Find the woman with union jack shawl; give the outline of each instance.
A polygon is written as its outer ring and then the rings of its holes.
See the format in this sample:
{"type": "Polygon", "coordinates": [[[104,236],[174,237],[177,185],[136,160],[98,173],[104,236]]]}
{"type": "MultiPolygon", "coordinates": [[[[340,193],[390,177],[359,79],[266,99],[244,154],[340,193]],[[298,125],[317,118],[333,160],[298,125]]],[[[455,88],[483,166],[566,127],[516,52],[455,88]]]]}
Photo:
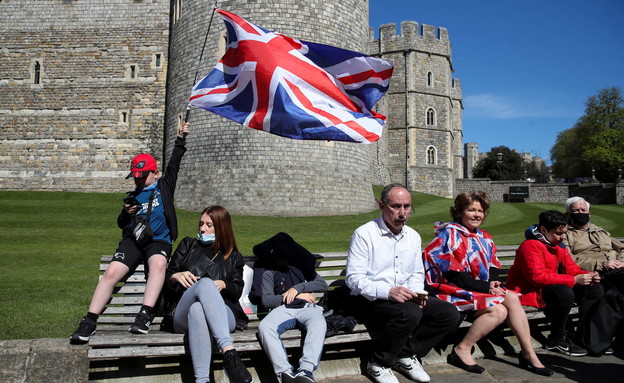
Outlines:
{"type": "Polygon", "coordinates": [[[465,337],[453,349],[448,358],[448,363],[473,373],[481,373],[485,370],[475,362],[472,353],[472,347],[480,340],[505,320],[518,339],[521,349],[519,356],[520,366],[534,373],[549,376],[554,373],[542,364],[533,349],[527,317],[516,292],[504,288],[498,278],[500,263],[496,256],[496,248],[490,234],[478,228],[487,215],[490,202],[486,192],[459,193],[450,211],[454,222],[442,223],[438,222],[434,225],[436,237],[424,250],[424,263],[427,283],[436,291],[438,298],[450,302],[461,312],[469,312],[472,324],[465,337]]]}

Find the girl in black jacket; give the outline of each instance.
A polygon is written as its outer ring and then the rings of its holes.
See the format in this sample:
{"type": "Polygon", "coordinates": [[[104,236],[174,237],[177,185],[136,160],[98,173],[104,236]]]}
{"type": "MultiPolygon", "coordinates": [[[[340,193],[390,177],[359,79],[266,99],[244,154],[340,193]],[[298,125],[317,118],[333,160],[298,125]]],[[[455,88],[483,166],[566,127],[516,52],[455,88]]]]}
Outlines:
{"type": "Polygon", "coordinates": [[[243,275],[244,262],[237,248],[228,211],[222,206],[211,206],[203,210],[200,218],[198,239],[187,237],[183,239],[177,248],[166,271],[166,286],[163,293],[166,308],[165,323],[171,322],[172,330],[179,333],[188,333],[190,351],[197,383],[209,382],[212,337],[223,354],[224,369],[230,381],[234,383],[251,383],[253,379],[240,359],[234,347],[230,335],[236,328],[245,329],[248,320],[238,301],[244,288],[243,275]],[[167,322],[167,317],[173,319],[167,322]]]}

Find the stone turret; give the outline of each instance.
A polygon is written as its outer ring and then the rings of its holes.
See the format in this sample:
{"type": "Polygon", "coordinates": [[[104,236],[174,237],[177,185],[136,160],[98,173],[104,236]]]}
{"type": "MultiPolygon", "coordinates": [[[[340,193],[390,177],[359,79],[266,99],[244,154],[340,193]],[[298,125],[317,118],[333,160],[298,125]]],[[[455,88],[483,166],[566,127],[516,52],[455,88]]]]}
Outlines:
{"type": "MultiPolygon", "coordinates": [[[[222,204],[232,211],[240,214],[297,216],[308,215],[351,214],[372,210],[375,206],[369,176],[371,146],[343,142],[301,141],[289,139],[247,128],[204,110],[197,109],[192,112],[191,120],[193,132],[180,176],[177,206],[197,210],[209,204],[222,204]]],[[[281,1],[257,2],[221,1],[219,7],[237,14],[254,24],[298,39],[326,44],[364,52],[368,35],[368,2],[364,0],[313,0],[301,3],[296,7],[285,7],[281,1]],[[349,33],[345,33],[344,25],[349,25],[349,33]]],[[[179,19],[172,26],[170,67],[167,103],[167,143],[175,133],[179,118],[184,112],[192,86],[197,61],[208,25],[211,11],[209,1],[184,1],[179,19]]],[[[225,27],[219,15],[215,15],[200,68],[201,77],[209,72],[224,52],[225,27]]]]}
{"type": "Polygon", "coordinates": [[[463,178],[473,178],[472,171],[479,159],[478,144],[474,142],[470,142],[465,144],[465,173],[463,178]]]}
{"type": "Polygon", "coordinates": [[[449,36],[446,29],[425,25],[419,27],[418,23],[411,21],[401,22],[400,34],[396,34],[396,24],[385,24],[380,27],[379,37],[369,44],[370,54],[393,60],[395,68],[390,90],[386,97],[385,103],[389,117],[385,142],[387,149],[389,172],[393,181],[406,183],[414,190],[448,197],[452,196],[454,179],[463,176],[462,147],[462,93],[459,81],[452,78],[453,68],[449,36]]]}

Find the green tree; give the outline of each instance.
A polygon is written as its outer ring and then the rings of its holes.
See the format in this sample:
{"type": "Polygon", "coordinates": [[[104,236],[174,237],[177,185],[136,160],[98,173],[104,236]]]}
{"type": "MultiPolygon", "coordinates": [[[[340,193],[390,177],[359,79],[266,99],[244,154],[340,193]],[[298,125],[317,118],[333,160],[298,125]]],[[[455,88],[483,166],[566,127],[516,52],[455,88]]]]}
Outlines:
{"type": "Polygon", "coordinates": [[[553,172],[555,176],[564,178],[587,177],[591,176],[593,168],[597,179],[608,182],[614,180],[618,175],[617,169],[624,167],[624,101],[620,87],[612,87],[600,90],[597,95],[591,96],[586,101],[585,113],[572,128],[559,133],[555,144],[551,149],[551,158],[553,162],[553,172]]]}
{"type": "Polygon", "coordinates": [[[520,180],[525,178],[524,168],[524,162],[520,154],[513,150],[505,146],[498,146],[500,147],[495,147],[476,163],[473,169],[472,174],[474,178],[489,178],[492,180],[520,180]],[[500,170],[502,172],[499,174],[498,158],[497,153],[502,153],[500,170]]]}

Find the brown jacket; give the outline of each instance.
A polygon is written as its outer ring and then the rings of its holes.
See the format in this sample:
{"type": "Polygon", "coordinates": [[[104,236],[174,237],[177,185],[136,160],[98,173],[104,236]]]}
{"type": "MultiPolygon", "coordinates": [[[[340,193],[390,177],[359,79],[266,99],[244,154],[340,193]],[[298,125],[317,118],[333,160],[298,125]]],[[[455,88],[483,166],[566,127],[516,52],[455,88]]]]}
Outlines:
{"type": "Polygon", "coordinates": [[[569,249],[573,259],[583,270],[590,271],[602,270],[604,261],[609,260],[624,260],[624,244],[612,237],[609,232],[602,228],[590,223],[588,229],[578,229],[570,226],[565,238],[563,242],[569,249]]]}

